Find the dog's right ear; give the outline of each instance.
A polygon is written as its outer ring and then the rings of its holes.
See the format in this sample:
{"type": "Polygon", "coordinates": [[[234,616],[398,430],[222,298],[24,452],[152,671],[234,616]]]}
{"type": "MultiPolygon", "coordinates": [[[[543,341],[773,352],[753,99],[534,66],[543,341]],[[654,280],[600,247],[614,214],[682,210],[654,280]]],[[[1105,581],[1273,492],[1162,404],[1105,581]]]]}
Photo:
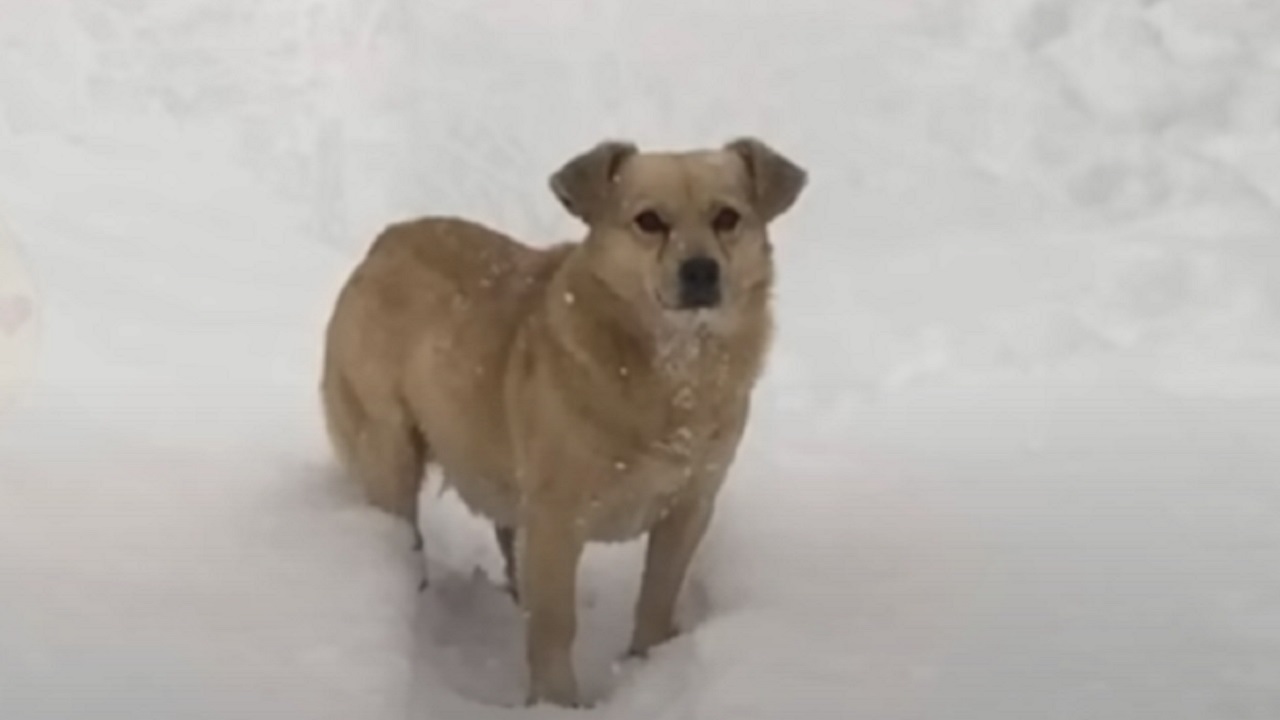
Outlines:
{"type": "Polygon", "coordinates": [[[608,199],[611,188],[624,162],[638,151],[633,143],[621,141],[606,141],[572,159],[551,176],[549,183],[552,191],[569,212],[588,224],[592,224],[608,199]]]}

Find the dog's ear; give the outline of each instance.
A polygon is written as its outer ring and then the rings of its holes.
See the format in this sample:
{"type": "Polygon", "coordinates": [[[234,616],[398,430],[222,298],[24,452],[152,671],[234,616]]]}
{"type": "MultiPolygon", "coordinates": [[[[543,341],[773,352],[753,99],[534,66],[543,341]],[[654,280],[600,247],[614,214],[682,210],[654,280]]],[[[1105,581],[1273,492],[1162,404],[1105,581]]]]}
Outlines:
{"type": "Polygon", "coordinates": [[[807,172],[796,164],[756,138],[747,137],[734,140],[726,145],[726,149],[742,158],[750,180],[756,211],[767,224],[788,210],[794,203],[807,183],[807,172]]]}
{"type": "Polygon", "coordinates": [[[638,151],[634,144],[622,141],[605,141],[572,159],[550,177],[549,183],[551,190],[569,212],[590,225],[595,221],[608,198],[612,184],[625,161],[638,151]]]}

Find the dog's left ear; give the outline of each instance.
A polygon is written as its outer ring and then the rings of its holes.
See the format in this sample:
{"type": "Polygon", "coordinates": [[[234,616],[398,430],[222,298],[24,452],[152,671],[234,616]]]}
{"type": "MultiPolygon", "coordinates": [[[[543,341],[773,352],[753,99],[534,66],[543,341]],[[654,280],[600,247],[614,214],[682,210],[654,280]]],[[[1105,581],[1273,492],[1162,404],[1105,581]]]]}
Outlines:
{"type": "Polygon", "coordinates": [[[608,199],[613,183],[625,160],[637,152],[637,147],[632,143],[621,141],[605,141],[572,159],[550,177],[549,183],[551,190],[569,212],[590,225],[596,220],[608,199]]]}
{"type": "Polygon", "coordinates": [[[725,149],[736,154],[742,158],[751,182],[756,211],[764,222],[770,222],[790,209],[807,183],[807,172],[802,168],[758,139],[748,137],[734,140],[726,145],[725,149]]]}

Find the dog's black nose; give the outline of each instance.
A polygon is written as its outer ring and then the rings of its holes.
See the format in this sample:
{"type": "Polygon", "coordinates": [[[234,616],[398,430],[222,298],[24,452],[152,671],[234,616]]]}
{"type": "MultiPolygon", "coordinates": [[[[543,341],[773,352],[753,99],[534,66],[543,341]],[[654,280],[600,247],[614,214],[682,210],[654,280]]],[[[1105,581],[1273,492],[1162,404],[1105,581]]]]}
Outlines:
{"type": "Polygon", "coordinates": [[[721,294],[720,281],[720,265],[716,260],[703,256],[686,259],[678,268],[681,306],[689,309],[713,307],[719,303],[721,294]]]}

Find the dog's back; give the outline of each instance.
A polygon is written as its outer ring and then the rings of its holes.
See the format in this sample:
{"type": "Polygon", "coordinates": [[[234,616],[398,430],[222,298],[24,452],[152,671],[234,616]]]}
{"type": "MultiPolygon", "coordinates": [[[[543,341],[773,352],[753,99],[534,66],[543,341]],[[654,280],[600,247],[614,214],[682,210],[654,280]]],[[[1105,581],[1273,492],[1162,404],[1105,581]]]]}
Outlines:
{"type": "Polygon", "coordinates": [[[488,374],[501,372],[506,352],[521,321],[565,253],[563,249],[537,250],[481,225],[460,219],[428,218],[391,226],[380,235],[341,292],[328,328],[322,393],[330,435],[338,455],[375,504],[411,520],[415,518],[418,487],[425,462],[435,458],[456,472],[499,477],[505,468],[472,466],[507,463],[501,448],[504,429],[500,387],[488,374]],[[470,448],[479,438],[487,438],[488,448],[470,448]],[[439,417],[441,408],[449,408],[449,418],[439,417]]]}

